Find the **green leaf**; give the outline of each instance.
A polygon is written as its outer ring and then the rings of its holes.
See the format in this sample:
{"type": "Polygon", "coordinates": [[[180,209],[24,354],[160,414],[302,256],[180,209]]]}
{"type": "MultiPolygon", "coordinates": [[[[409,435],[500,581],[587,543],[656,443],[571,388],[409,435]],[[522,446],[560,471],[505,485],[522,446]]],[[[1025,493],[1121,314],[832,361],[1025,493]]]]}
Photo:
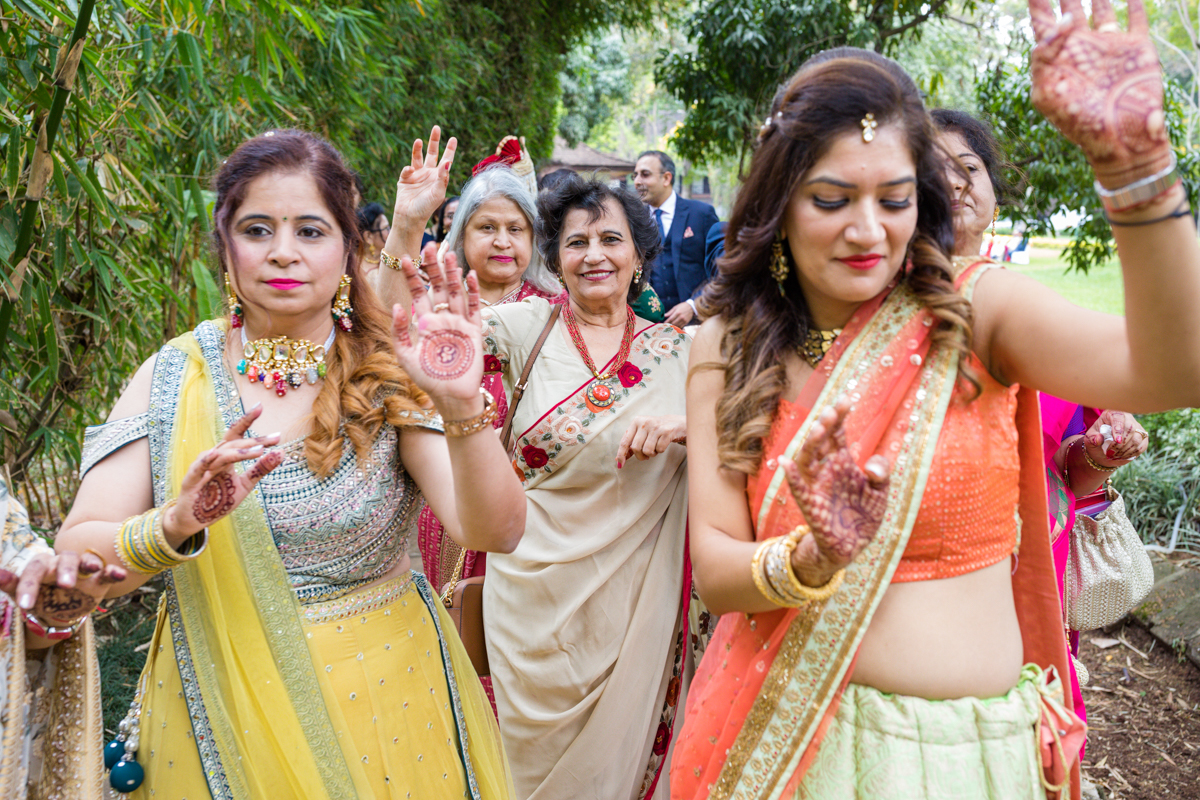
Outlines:
{"type": "Polygon", "coordinates": [[[212,274],[203,261],[196,259],[191,263],[192,280],[196,288],[196,297],[200,319],[215,319],[223,313],[221,293],[212,274]]]}
{"type": "Polygon", "coordinates": [[[5,181],[9,196],[13,197],[18,193],[23,151],[22,126],[14,125],[10,131],[7,146],[6,172],[5,181]]]}

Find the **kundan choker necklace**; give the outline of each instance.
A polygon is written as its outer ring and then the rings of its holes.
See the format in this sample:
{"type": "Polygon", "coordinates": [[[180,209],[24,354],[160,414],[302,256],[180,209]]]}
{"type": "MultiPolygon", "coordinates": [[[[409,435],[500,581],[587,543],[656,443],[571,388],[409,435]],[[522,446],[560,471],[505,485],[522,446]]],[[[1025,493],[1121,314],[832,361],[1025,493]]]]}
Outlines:
{"type": "Polygon", "coordinates": [[[324,359],[335,338],[336,326],[331,332],[323,345],[317,345],[308,340],[279,336],[249,341],[244,326],[241,333],[243,348],[243,357],[236,366],[238,372],[274,391],[280,398],[286,395],[288,386],[298,389],[305,381],[312,386],[325,376],[327,369],[324,359]]]}
{"type": "Polygon", "coordinates": [[[602,409],[607,408],[613,404],[615,397],[612,389],[607,382],[626,362],[631,348],[635,324],[635,316],[631,307],[626,305],[627,318],[620,349],[610,368],[603,373],[599,372],[589,353],[581,334],[569,301],[564,304],[562,315],[571,339],[587,367],[592,373],[595,379],[587,388],[585,392],[587,399],[595,406],[602,409]]]}
{"type": "Polygon", "coordinates": [[[804,341],[798,348],[800,354],[810,366],[815,368],[831,348],[835,340],[841,333],[842,329],[820,330],[809,328],[804,341]]]}

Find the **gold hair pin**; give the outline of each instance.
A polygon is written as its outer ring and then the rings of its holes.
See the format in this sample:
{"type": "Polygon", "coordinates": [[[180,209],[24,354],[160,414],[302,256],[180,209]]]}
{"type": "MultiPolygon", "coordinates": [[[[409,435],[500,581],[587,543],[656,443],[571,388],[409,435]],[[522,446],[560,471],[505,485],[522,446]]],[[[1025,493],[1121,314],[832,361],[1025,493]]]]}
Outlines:
{"type": "Polygon", "coordinates": [[[863,141],[867,143],[871,142],[875,137],[875,130],[878,124],[875,119],[873,113],[867,113],[860,123],[863,129],[862,134],[863,141]]]}

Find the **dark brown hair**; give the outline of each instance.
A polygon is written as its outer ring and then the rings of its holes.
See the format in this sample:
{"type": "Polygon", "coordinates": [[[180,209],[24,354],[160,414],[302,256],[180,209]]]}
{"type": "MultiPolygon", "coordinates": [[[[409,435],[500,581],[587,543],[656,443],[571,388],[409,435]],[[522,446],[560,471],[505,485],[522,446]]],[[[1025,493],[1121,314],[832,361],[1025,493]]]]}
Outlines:
{"type": "Polygon", "coordinates": [[[702,317],[723,316],[727,326],[720,348],[724,362],[698,367],[724,369],[725,389],[717,404],[718,452],[723,467],[750,474],[758,468],[764,445],[787,382],[786,362],[813,324],[789,251],[783,248],[790,267],[782,295],[770,272],[771,248],[782,225],[787,204],[802,179],[841,134],[861,132],[861,121],[871,112],[879,126],[900,125],[916,168],[918,218],[903,280],[938,320],[933,341],[960,351],[960,368],[970,349],[970,304],[955,291],[950,257],[955,242],[949,189],[944,174],[944,156],[915,84],[895,62],[870,51],[842,47],[811,58],[777,94],[731,216],[726,236],[726,254],[698,303],[702,317]]]}
{"type": "Polygon", "coordinates": [[[428,403],[426,397],[396,363],[392,340],[392,324],[374,292],[358,274],[358,246],[361,238],[355,212],[354,177],[332,145],[309,133],[297,130],[274,130],[245,141],[224,161],[213,182],[216,193],[213,234],[214,246],[223,275],[228,271],[229,225],[254,179],[271,174],[307,174],[314,180],[325,204],[340,227],[347,259],[346,271],[352,278],[349,300],[353,309],[353,328],[349,332],[338,330],[334,344],[326,358],[327,373],[311,414],[312,431],[306,438],[305,453],[310,469],[321,478],[329,475],[340,461],[344,447],[343,436],[350,438],[359,459],[364,460],[384,423],[399,427],[412,422],[403,412],[416,410],[428,403]]]}
{"type": "Polygon", "coordinates": [[[633,245],[642,266],[641,275],[632,280],[627,295],[627,302],[633,303],[646,288],[653,263],[661,251],[661,242],[656,223],[651,218],[646,204],[626,188],[612,188],[605,180],[585,179],[573,172],[552,187],[540,193],[538,199],[537,243],[543,259],[550,271],[561,278],[561,265],[559,249],[563,226],[569,211],[583,209],[589,212],[589,222],[595,222],[603,214],[605,201],[611,199],[623,210],[631,235],[633,245]]]}
{"type": "Polygon", "coordinates": [[[1015,190],[1004,174],[1010,166],[1001,147],[989,125],[965,112],[951,109],[938,108],[931,110],[930,115],[940,131],[957,133],[962,136],[968,148],[982,161],[993,188],[998,205],[1007,205],[1015,200],[1015,190]]]}

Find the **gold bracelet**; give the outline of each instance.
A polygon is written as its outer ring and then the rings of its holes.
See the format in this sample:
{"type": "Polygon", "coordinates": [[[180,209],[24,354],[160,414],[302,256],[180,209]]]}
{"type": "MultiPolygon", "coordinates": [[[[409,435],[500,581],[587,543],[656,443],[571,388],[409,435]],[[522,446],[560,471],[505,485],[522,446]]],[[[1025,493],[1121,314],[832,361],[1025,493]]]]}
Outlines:
{"type": "Polygon", "coordinates": [[[769,575],[777,592],[788,599],[795,606],[812,601],[823,601],[833,595],[840,586],[844,578],[844,568],[835,572],[825,584],[819,587],[810,587],[799,580],[791,564],[791,556],[796,546],[810,531],[808,526],[800,524],[784,537],[784,543],[778,549],[778,563],[769,575]]]}
{"type": "Polygon", "coordinates": [[[782,607],[788,607],[786,599],[779,595],[770,585],[765,574],[763,562],[768,550],[772,548],[775,543],[776,539],[769,539],[759,544],[751,561],[751,576],[761,595],[774,605],[782,607]]]}
{"type": "Polygon", "coordinates": [[[444,433],[446,437],[464,437],[469,436],[492,427],[497,417],[497,407],[493,397],[487,390],[481,387],[479,391],[483,398],[485,405],[484,411],[474,417],[462,420],[450,421],[443,421],[444,433]]]}
{"type": "MultiPolygon", "coordinates": [[[[1084,443],[1081,449],[1087,464],[1092,468],[1098,471],[1107,472],[1112,472],[1124,465],[1116,465],[1108,467],[1098,464],[1090,455],[1086,449],[1086,443],[1084,443]]],[[[1084,441],[1082,438],[1080,441],[1084,441]]]]}
{"type": "MultiPolygon", "coordinates": [[[[397,271],[402,271],[401,260],[383,251],[380,251],[380,258],[379,262],[381,265],[397,271]]],[[[412,259],[414,267],[419,271],[423,263],[423,256],[419,255],[412,259]]]]}
{"type": "Polygon", "coordinates": [[[178,551],[167,542],[162,527],[162,521],[166,511],[177,502],[173,498],[164,505],[128,519],[118,529],[115,542],[115,549],[122,563],[131,570],[145,575],[153,575],[197,557],[206,548],[208,537],[207,528],[190,537],[178,551]]]}

